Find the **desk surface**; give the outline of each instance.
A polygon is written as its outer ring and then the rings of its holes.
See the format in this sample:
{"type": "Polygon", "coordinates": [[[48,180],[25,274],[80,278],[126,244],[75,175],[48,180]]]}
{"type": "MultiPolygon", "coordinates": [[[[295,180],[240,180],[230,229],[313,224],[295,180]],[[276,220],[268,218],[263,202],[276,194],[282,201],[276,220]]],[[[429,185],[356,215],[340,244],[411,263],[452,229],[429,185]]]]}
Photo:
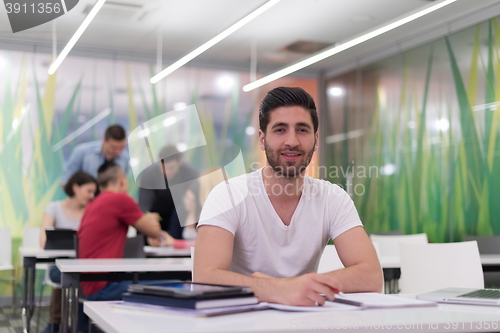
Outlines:
{"type": "Polygon", "coordinates": [[[199,318],[125,309],[114,307],[112,302],[84,302],[84,312],[96,323],[109,333],[126,333],[145,332],[156,333],[165,332],[204,333],[243,332],[247,333],[298,332],[314,332],[321,331],[350,332],[354,330],[365,332],[380,332],[392,330],[398,332],[476,332],[480,331],[495,332],[500,332],[500,307],[494,307],[451,305],[445,305],[441,304],[437,307],[427,308],[409,308],[378,310],[362,310],[339,312],[287,312],[275,310],[269,310],[205,318],[199,318]]]}
{"type": "Polygon", "coordinates": [[[47,250],[39,248],[31,248],[21,247],[20,246],[19,251],[22,257],[27,257],[46,258],[69,257],[74,257],[77,255],[76,254],[75,250],[47,250]]]}
{"type": "Polygon", "coordinates": [[[157,256],[166,256],[173,257],[180,256],[178,257],[185,256],[190,257],[191,255],[191,250],[190,248],[186,249],[176,249],[172,247],[157,247],[145,246],[144,249],[146,256],[152,257],[157,256]]]}
{"type": "Polygon", "coordinates": [[[128,258],[122,259],[57,259],[56,264],[62,273],[103,272],[133,272],[164,271],[192,271],[192,260],[189,258],[148,258],[144,259],[128,258]]]}
{"type": "MultiPolygon", "coordinates": [[[[73,250],[47,250],[39,248],[32,248],[20,247],[19,251],[22,257],[50,258],[65,257],[75,257],[77,253],[73,250]]],[[[185,257],[191,255],[190,249],[176,249],[172,247],[155,247],[145,246],[144,250],[147,256],[154,257],[156,256],[161,257],[165,256],[172,257],[185,257]]]]}

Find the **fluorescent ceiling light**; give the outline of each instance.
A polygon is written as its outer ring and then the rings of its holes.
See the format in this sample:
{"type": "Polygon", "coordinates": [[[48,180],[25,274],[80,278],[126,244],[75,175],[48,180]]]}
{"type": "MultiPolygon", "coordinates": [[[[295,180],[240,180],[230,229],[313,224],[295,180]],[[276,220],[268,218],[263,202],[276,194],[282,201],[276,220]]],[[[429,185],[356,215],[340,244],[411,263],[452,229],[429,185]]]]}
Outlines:
{"type": "Polygon", "coordinates": [[[99,11],[104,4],[106,0],[98,0],[94,7],[92,9],[82,23],[75,33],[71,38],[68,43],[64,48],[57,58],[51,65],[48,72],[50,75],[54,74],[71,50],[86,29],[99,11]]]}
{"type": "Polygon", "coordinates": [[[210,48],[242,27],[279,2],[281,0],[271,0],[266,3],[248,15],[225,30],[188,54],[160,72],[151,78],[150,81],[153,85],[158,82],[193,59],[210,48]]]}
{"type": "Polygon", "coordinates": [[[248,84],[243,87],[243,91],[247,92],[273,81],[297,71],[341,52],[394,29],[419,18],[457,1],[458,0],[445,0],[430,6],[406,17],[362,35],[339,45],[333,47],[310,57],[290,66],[248,84]]]}

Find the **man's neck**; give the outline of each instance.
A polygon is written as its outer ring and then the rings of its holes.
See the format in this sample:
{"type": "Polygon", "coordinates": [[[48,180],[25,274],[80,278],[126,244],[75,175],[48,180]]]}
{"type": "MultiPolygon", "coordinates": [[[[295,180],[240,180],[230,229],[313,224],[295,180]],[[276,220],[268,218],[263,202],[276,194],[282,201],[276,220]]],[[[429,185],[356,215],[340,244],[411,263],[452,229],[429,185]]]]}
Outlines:
{"type": "Polygon", "coordinates": [[[102,190],[104,191],[102,192],[106,191],[116,193],[120,193],[124,192],[119,185],[111,185],[106,188],[102,190]]]}
{"type": "Polygon", "coordinates": [[[262,171],[264,186],[268,195],[268,196],[280,201],[285,201],[297,199],[301,197],[304,181],[304,176],[305,175],[301,174],[296,177],[286,177],[281,174],[276,172],[272,167],[266,166],[262,171]]]}

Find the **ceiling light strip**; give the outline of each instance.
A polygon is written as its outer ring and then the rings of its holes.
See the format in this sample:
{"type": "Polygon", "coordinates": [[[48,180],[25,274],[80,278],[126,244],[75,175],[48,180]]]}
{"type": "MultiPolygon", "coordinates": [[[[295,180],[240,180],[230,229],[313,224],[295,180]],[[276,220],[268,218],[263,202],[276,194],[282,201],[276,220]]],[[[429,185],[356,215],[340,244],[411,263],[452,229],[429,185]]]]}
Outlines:
{"type": "Polygon", "coordinates": [[[285,76],[325,59],[364,42],[410,22],[435,11],[452,3],[458,0],[446,0],[401,19],[353,39],[324,51],[310,57],[290,66],[248,84],[243,87],[243,91],[247,92],[285,76]]]}
{"type": "Polygon", "coordinates": [[[106,0],[98,0],[97,2],[89,13],[75,33],[71,38],[67,44],[57,58],[51,65],[48,72],[50,75],[54,74],[81,36],[104,4],[106,0]]]}
{"type": "Polygon", "coordinates": [[[188,54],[160,72],[151,78],[150,81],[153,85],[156,83],[204,52],[242,27],[276,4],[282,0],[271,0],[266,3],[248,15],[225,30],[188,54]]]}

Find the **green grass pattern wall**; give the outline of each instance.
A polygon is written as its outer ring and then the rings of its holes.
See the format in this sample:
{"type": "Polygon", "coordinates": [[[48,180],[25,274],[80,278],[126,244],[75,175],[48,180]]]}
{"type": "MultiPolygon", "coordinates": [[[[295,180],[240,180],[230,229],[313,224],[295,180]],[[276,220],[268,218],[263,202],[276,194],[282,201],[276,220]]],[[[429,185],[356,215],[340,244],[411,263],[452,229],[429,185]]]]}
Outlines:
{"type": "Polygon", "coordinates": [[[347,139],[334,140],[325,146],[325,159],[328,166],[338,165],[344,170],[350,167],[351,172],[330,175],[329,179],[344,186],[351,182],[353,198],[368,232],[400,230],[407,234],[426,232],[432,242],[460,241],[463,235],[500,235],[500,81],[500,24],[498,18],[489,21],[349,73],[328,81],[328,87],[342,87],[346,93],[342,97],[329,96],[328,122],[330,128],[325,137],[334,137],[340,133],[347,133],[347,139]],[[371,167],[372,175],[361,172],[371,167]]]}

